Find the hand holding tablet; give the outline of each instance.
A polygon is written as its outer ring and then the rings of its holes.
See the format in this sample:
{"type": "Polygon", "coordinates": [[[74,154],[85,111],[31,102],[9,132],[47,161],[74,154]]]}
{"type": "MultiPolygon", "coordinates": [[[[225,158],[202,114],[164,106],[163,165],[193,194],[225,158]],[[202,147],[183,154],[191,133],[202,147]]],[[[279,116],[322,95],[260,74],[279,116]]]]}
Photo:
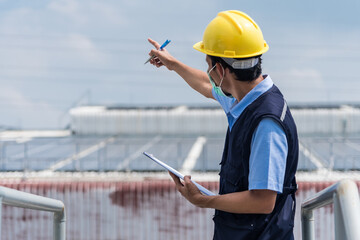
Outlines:
{"type": "MultiPolygon", "coordinates": [[[[171,172],[181,179],[184,180],[184,175],[179,172],[153,156],[153,155],[146,152],[143,152],[144,155],[148,157],[161,166],[167,170],[171,172]]],[[[215,194],[202,186],[199,184],[191,180],[202,193],[209,196],[214,196],[215,194]]]]}

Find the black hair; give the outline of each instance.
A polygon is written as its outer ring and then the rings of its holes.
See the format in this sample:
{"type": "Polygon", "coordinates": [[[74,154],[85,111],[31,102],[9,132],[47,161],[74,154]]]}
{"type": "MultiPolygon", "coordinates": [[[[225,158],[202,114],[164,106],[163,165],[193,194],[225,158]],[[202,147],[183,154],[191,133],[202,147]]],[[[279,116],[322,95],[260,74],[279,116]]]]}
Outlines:
{"type": "MultiPolygon", "coordinates": [[[[230,72],[234,74],[236,79],[236,80],[240,81],[249,82],[253,81],[259,77],[261,75],[262,71],[261,63],[262,61],[261,56],[262,55],[258,56],[259,60],[257,64],[254,67],[246,69],[235,69],[224,61],[221,57],[209,56],[210,57],[213,67],[216,63],[220,63],[224,68],[228,68],[230,72]]],[[[245,60],[250,58],[235,58],[238,60],[245,60]]]]}

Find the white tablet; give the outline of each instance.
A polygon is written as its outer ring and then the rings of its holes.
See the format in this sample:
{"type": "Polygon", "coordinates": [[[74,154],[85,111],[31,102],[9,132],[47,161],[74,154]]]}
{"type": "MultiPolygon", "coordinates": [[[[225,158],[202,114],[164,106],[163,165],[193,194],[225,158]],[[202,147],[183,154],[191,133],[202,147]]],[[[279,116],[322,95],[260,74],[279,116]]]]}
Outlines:
{"type": "MultiPolygon", "coordinates": [[[[144,155],[148,157],[161,166],[167,170],[171,172],[181,179],[184,180],[184,175],[179,172],[153,156],[153,155],[146,152],[143,152],[144,155]]],[[[214,196],[215,194],[192,180],[191,180],[203,194],[210,196],[214,196]]]]}

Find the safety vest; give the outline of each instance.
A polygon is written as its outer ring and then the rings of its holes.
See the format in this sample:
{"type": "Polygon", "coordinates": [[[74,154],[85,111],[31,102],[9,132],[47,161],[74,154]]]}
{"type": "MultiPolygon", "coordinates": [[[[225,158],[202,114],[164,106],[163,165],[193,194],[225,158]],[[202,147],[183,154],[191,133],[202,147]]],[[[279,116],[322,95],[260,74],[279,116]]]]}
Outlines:
{"type": "Polygon", "coordinates": [[[298,140],[296,126],[289,109],[281,93],[274,84],[273,87],[259,97],[245,109],[236,121],[231,131],[228,128],[221,165],[220,176],[220,185],[219,194],[224,194],[248,190],[249,162],[252,136],[260,121],[265,118],[271,118],[278,122],[284,130],[286,135],[288,146],[288,153],[286,163],[283,192],[278,194],[273,212],[269,214],[237,214],[216,210],[213,220],[215,224],[214,239],[230,239],[234,240],[241,239],[274,239],[278,240],[283,239],[294,239],[293,234],[295,207],[295,194],[297,187],[295,176],[298,160],[298,140]]]}

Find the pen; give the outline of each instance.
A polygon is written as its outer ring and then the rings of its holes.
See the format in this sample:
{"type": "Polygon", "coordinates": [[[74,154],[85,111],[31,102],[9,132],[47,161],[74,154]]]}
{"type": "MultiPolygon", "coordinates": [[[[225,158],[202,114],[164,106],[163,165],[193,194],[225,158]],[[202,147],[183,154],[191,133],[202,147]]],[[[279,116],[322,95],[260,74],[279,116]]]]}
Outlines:
{"type": "MultiPolygon", "coordinates": [[[[160,46],[159,50],[161,50],[167,46],[171,41],[172,40],[167,40],[160,46]]],[[[149,61],[155,57],[155,55],[152,55],[144,64],[148,63],[149,61]]]]}

